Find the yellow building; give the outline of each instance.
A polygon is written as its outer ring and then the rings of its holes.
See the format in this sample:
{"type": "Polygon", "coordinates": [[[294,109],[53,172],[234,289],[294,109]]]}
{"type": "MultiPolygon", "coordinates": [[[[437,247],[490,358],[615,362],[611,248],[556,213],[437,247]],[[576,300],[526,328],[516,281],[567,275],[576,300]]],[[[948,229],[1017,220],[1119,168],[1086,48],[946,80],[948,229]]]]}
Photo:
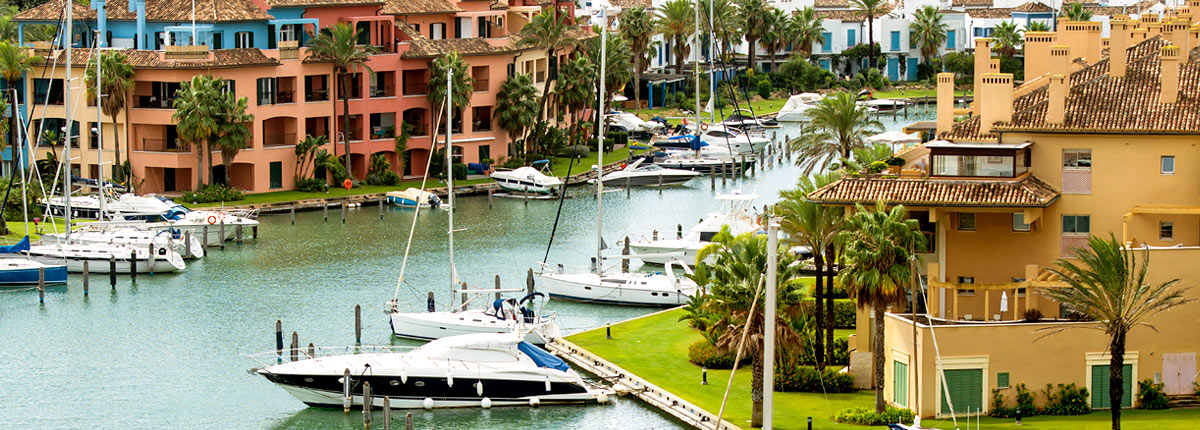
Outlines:
{"type": "MultiPolygon", "coordinates": [[[[1100,39],[1099,23],[1059,23],[1060,33],[1027,33],[1027,52],[1046,52],[1026,59],[1027,82],[1015,87],[1012,75],[994,72],[987,39],[976,50],[977,99],[971,119],[953,122],[953,74],[938,75],[938,139],[899,154],[908,163],[897,174],[849,177],[809,194],[809,200],[831,205],[871,204],[877,200],[904,205],[919,222],[932,247],[923,257],[928,315],[919,315],[914,348],[913,324],[904,306],[893,307],[885,326],[885,374],[885,399],[893,405],[912,408],[923,418],[989,410],[994,388],[1013,406],[1016,384],[1025,383],[1035,394],[1048,384],[1073,383],[1088,389],[1093,409],[1107,408],[1107,337],[1102,331],[1081,329],[1046,337],[1047,330],[1072,326],[1096,327],[1095,323],[1072,321],[1062,307],[1038,292],[1063,285],[1046,271],[1058,258],[1067,258],[1091,236],[1114,236],[1150,255],[1151,282],[1180,277],[1183,286],[1200,286],[1200,119],[1200,27],[1182,10],[1160,22],[1112,21],[1111,39],[1100,39]]],[[[1154,330],[1138,327],[1127,338],[1125,407],[1136,398],[1137,380],[1162,381],[1168,394],[1192,394],[1196,377],[1196,353],[1200,351],[1199,304],[1193,303],[1153,317],[1154,330]]],[[[870,312],[859,312],[859,331],[852,345],[851,372],[868,385],[871,378],[870,312]]],[[[1200,299],[1199,287],[1186,294],[1200,299]]]]}

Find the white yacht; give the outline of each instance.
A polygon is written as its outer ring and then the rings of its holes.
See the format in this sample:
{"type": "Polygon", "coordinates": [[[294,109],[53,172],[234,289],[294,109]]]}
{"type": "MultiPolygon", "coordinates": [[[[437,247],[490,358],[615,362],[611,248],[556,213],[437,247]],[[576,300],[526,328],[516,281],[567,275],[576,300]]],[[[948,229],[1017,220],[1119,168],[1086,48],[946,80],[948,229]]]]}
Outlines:
{"type": "MultiPolygon", "coordinates": [[[[249,230],[259,224],[256,219],[257,211],[240,209],[206,209],[192,210],[165,197],[150,195],[143,196],[127,193],[105,200],[104,216],[108,219],[119,221],[144,222],[136,225],[138,229],[157,231],[190,231],[193,237],[203,238],[204,227],[209,225],[206,243],[212,245],[236,238],[237,226],[242,226],[244,234],[247,238],[251,234],[249,230]]],[[[70,201],[73,217],[96,219],[100,217],[99,195],[87,195],[85,196],[72,196],[70,201]]],[[[63,197],[51,197],[43,200],[53,215],[60,215],[63,211],[63,197]]]]}
{"type": "Polygon", "coordinates": [[[545,295],[536,292],[527,295],[519,300],[512,298],[495,300],[484,309],[473,309],[458,311],[400,312],[395,301],[389,302],[390,325],[395,336],[412,339],[429,340],[467,334],[490,333],[511,333],[515,331],[523,333],[525,341],[538,345],[545,345],[549,340],[560,336],[556,313],[544,314],[533,309],[532,300],[545,295]]]}
{"type": "Polygon", "coordinates": [[[443,208],[443,202],[436,194],[416,188],[409,188],[402,191],[390,191],[386,193],[386,198],[389,203],[397,206],[415,208],[443,208]]]}
{"type": "MultiPolygon", "coordinates": [[[[407,352],[387,351],[313,357],[260,368],[255,371],[309,406],[324,407],[344,407],[348,398],[351,405],[362,407],[363,401],[363,383],[370,383],[373,405],[382,407],[383,397],[388,397],[391,407],[396,409],[513,406],[568,403],[605,402],[611,391],[586,382],[562,360],[510,333],[502,334],[472,334],[439,339],[407,352]]],[[[268,352],[251,357],[262,361],[275,361],[277,352],[268,352]]]]}
{"type": "Polygon", "coordinates": [[[184,270],[186,266],[182,257],[168,247],[132,247],[124,245],[92,244],[68,243],[64,244],[42,245],[32,245],[27,252],[32,258],[47,264],[66,264],[70,273],[83,273],[83,261],[89,261],[89,273],[110,273],[110,258],[115,257],[117,274],[130,274],[132,264],[138,273],[151,273],[176,272],[184,270]]]}
{"type": "Polygon", "coordinates": [[[635,114],[629,112],[613,111],[605,115],[606,119],[606,123],[621,127],[630,132],[658,133],[666,127],[662,124],[657,122],[643,120],[635,114]]]}
{"type": "Polygon", "coordinates": [[[711,243],[712,238],[725,226],[729,226],[733,235],[760,231],[762,227],[757,218],[750,210],[753,202],[759,195],[735,193],[734,194],[720,195],[715,198],[727,206],[720,211],[710,214],[690,230],[687,235],[677,238],[643,238],[636,240],[630,239],[630,251],[645,263],[654,264],[665,264],[674,259],[679,259],[692,264],[698,264],[696,260],[698,251],[711,243]]]}
{"type": "Polygon", "coordinates": [[[701,138],[702,142],[712,146],[725,147],[735,154],[742,153],[757,153],[768,145],[770,141],[767,137],[753,135],[734,128],[721,125],[712,125],[702,132],[701,138]]]}
{"type": "Polygon", "coordinates": [[[801,93],[803,94],[792,95],[785,104],[783,108],[776,114],[775,119],[779,122],[801,122],[810,119],[808,116],[808,110],[813,108],[824,97],[816,93],[801,93]]]}
{"type": "MultiPolygon", "coordinates": [[[[701,175],[701,173],[689,170],[670,169],[646,162],[645,158],[640,158],[625,166],[619,170],[607,173],[602,178],[603,185],[613,186],[640,186],[671,185],[681,184],[701,175]]],[[[596,183],[596,179],[589,179],[589,183],[596,183]]]]}
{"type": "Polygon", "coordinates": [[[530,165],[511,170],[498,170],[490,175],[502,189],[520,193],[545,194],[553,194],[558,192],[563,184],[562,180],[543,171],[549,166],[548,160],[539,160],[530,165]]]}
{"type": "Polygon", "coordinates": [[[77,243],[90,244],[104,244],[127,245],[134,248],[148,248],[151,244],[158,248],[168,247],[176,253],[194,258],[203,257],[205,253],[204,246],[199,236],[185,235],[178,231],[160,230],[156,231],[140,229],[131,224],[116,224],[108,225],[101,223],[93,223],[80,226],[71,233],[69,241],[66,234],[60,233],[42,234],[41,239],[43,244],[77,243]],[[190,243],[185,243],[185,239],[190,239],[190,243]]]}
{"type": "MultiPolygon", "coordinates": [[[[544,270],[536,275],[542,281],[540,290],[548,294],[550,298],[561,300],[592,303],[637,306],[656,306],[666,307],[686,304],[689,298],[699,291],[698,285],[691,279],[674,274],[674,264],[668,262],[663,272],[646,273],[632,272],[628,273],[616,272],[610,273],[600,270],[571,273],[560,266],[553,270],[544,270]]],[[[687,265],[680,264],[687,274],[693,273],[687,265]]]]}

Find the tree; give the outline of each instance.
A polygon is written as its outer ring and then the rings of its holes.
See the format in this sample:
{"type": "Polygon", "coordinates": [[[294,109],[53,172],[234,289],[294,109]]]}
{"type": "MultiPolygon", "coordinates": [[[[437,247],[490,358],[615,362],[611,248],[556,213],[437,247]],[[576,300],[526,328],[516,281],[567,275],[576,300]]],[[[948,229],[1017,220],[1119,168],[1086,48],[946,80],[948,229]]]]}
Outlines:
{"type": "Polygon", "coordinates": [[[1048,269],[1067,284],[1067,288],[1049,289],[1041,291],[1045,296],[1097,322],[1095,326],[1064,326],[1049,330],[1052,334],[1075,328],[1086,328],[1102,330],[1109,336],[1108,350],[1110,354],[1109,377],[1109,394],[1112,430],[1121,430],[1120,419],[1123,390],[1123,369],[1127,334],[1135,328],[1144,327],[1157,331],[1148,321],[1159,313],[1195,301],[1183,296],[1190,287],[1175,288],[1181,280],[1174,279],[1152,284],[1148,281],[1149,265],[1149,251],[1126,248],[1110,234],[1109,240],[1090,236],[1087,247],[1075,251],[1076,260],[1061,259],[1056,262],[1057,267],[1048,269]],[[1142,258],[1137,258],[1136,253],[1142,253],[1142,258]]]}
{"type": "MultiPolygon", "coordinates": [[[[752,365],[751,391],[752,405],[751,427],[761,427],[763,418],[762,389],[764,374],[763,336],[767,321],[765,311],[765,292],[759,295],[760,280],[765,280],[768,253],[766,236],[750,233],[732,236],[727,225],[713,238],[713,242],[699,252],[697,258],[699,262],[692,278],[700,285],[708,289],[708,299],[704,302],[710,313],[721,318],[711,324],[709,336],[715,340],[714,347],[723,353],[735,352],[741,342],[743,331],[750,332],[742,356],[750,356],[752,365]],[[706,262],[709,256],[714,257],[712,265],[706,262]]],[[[793,315],[803,296],[803,286],[794,280],[798,275],[797,266],[792,264],[794,257],[782,247],[778,253],[777,294],[777,315],[772,316],[779,350],[803,348],[801,336],[782,315],[793,315]]]]}
{"type": "Polygon", "coordinates": [[[549,59],[549,75],[544,85],[543,93],[539,105],[537,119],[546,119],[545,108],[552,84],[556,81],[558,68],[558,52],[575,45],[576,41],[568,32],[566,21],[567,14],[558,12],[557,8],[550,8],[533,17],[520,31],[521,40],[519,44],[523,46],[530,46],[545,51],[549,59]]]}
{"type": "Polygon", "coordinates": [[[826,356],[831,356],[833,346],[832,341],[834,327],[832,308],[833,300],[832,296],[833,284],[824,282],[826,265],[832,268],[835,255],[835,242],[844,222],[844,210],[840,207],[828,206],[812,202],[807,199],[808,194],[839,179],[837,172],[801,177],[795,189],[781,191],[781,200],[774,208],[776,214],[781,217],[780,226],[788,239],[784,241],[790,245],[807,247],[812,251],[816,273],[814,291],[815,307],[814,318],[816,323],[815,350],[816,364],[819,370],[824,370],[826,356]],[[825,331],[823,340],[822,329],[825,331]]]}
{"type": "MultiPolygon", "coordinates": [[[[887,11],[889,7],[887,0],[850,0],[850,6],[858,12],[868,23],[868,46],[875,48],[873,26],[874,19],[887,11]]],[[[869,66],[873,68],[876,67],[877,59],[877,52],[872,52],[869,56],[869,66]]]]}
{"type": "Polygon", "coordinates": [[[1007,58],[1011,58],[1016,54],[1018,47],[1022,45],[1023,41],[1021,32],[1014,23],[1007,21],[1002,21],[994,27],[992,37],[996,44],[997,51],[1007,58]]]}
{"type": "Polygon", "coordinates": [[[876,394],[876,412],[881,413],[886,410],[883,396],[884,376],[884,313],[888,305],[901,303],[912,281],[916,259],[916,252],[924,249],[925,239],[919,230],[918,220],[907,218],[904,206],[898,205],[888,210],[881,201],[873,208],[869,210],[857,204],[854,215],[847,219],[845,228],[838,234],[837,239],[842,246],[843,267],[837,278],[860,308],[870,307],[874,315],[875,328],[873,338],[874,385],[876,394]]]}
{"type": "Polygon", "coordinates": [[[586,108],[595,100],[595,90],[596,68],[590,60],[590,54],[568,61],[563,65],[561,79],[555,89],[562,108],[566,110],[572,120],[569,140],[574,144],[578,144],[579,132],[582,121],[578,114],[586,108]]]}
{"type": "Polygon", "coordinates": [[[782,10],[771,8],[767,14],[766,31],[761,35],[760,39],[770,56],[771,72],[777,72],[777,59],[776,54],[781,51],[789,38],[790,26],[790,22],[788,17],[782,10]]]}
{"type": "Polygon", "coordinates": [[[814,7],[806,7],[791,17],[790,42],[795,50],[801,53],[802,57],[806,59],[811,56],[813,43],[821,43],[824,39],[822,21],[817,15],[814,7]]]}
{"type": "MultiPolygon", "coordinates": [[[[33,63],[43,61],[40,57],[30,56],[27,50],[15,44],[0,40],[0,76],[5,80],[5,89],[17,89],[17,84],[27,72],[31,72],[33,63]]],[[[6,142],[15,142],[20,140],[16,115],[9,115],[9,124],[6,142]]],[[[9,105],[10,107],[18,105],[14,98],[9,105]]],[[[20,165],[20,161],[14,158],[14,166],[20,165]]]]}
{"type": "Polygon", "coordinates": [[[764,0],[735,0],[737,7],[737,24],[743,32],[743,36],[748,45],[748,66],[750,70],[756,70],[756,56],[757,46],[764,33],[770,30],[768,26],[769,14],[768,7],[764,0]]]}
{"type": "Polygon", "coordinates": [[[1046,32],[1051,31],[1049,27],[1045,22],[1041,21],[1033,21],[1028,23],[1026,31],[1029,32],[1046,32]]]}
{"type": "Polygon", "coordinates": [[[180,87],[176,92],[173,104],[174,111],[172,118],[176,123],[179,138],[189,143],[198,156],[196,191],[205,184],[204,180],[207,157],[207,171],[211,172],[211,156],[206,157],[211,151],[212,138],[217,132],[218,125],[219,103],[217,99],[221,97],[223,85],[221,80],[208,75],[196,75],[189,81],[182,82],[180,87]]]}
{"type": "Polygon", "coordinates": [[[622,37],[627,41],[633,56],[632,60],[635,78],[634,84],[636,102],[639,107],[641,90],[640,79],[643,72],[649,67],[650,57],[651,40],[654,34],[654,14],[642,7],[635,7],[621,12],[619,31],[622,37]]]}
{"type": "MultiPolygon", "coordinates": [[[[115,136],[120,135],[117,131],[117,117],[126,106],[128,91],[132,90],[135,85],[134,76],[135,72],[132,66],[128,62],[125,54],[118,51],[109,51],[99,55],[100,65],[100,90],[103,94],[100,98],[100,105],[103,113],[112,119],[112,127],[115,136]]],[[[96,56],[89,57],[89,64],[85,72],[85,81],[87,96],[92,99],[96,99],[96,56]]],[[[113,143],[114,165],[122,166],[119,140],[113,143]]],[[[112,178],[118,182],[123,181],[126,173],[120,166],[117,170],[119,176],[112,178]]],[[[125,149],[129,151],[128,141],[125,149]]]]}
{"type": "Polygon", "coordinates": [[[232,92],[222,92],[216,100],[217,104],[216,112],[217,124],[214,135],[214,144],[221,153],[226,185],[232,187],[231,176],[231,166],[238,152],[247,147],[247,143],[251,138],[251,131],[247,123],[254,122],[254,115],[247,113],[248,100],[244,97],[239,98],[232,92]]]}
{"type": "MultiPolygon", "coordinates": [[[[607,38],[605,73],[605,106],[611,106],[612,96],[633,78],[632,70],[630,62],[632,55],[627,42],[621,36],[611,36],[607,38]]],[[[588,56],[597,60],[601,58],[599,38],[592,38],[584,42],[583,52],[588,56]]],[[[593,85],[598,85],[598,73],[594,73],[593,78],[593,85]]]]}
{"type": "Polygon", "coordinates": [[[943,22],[943,16],[938,7],[930,5],[917,10],[913,16],[913,21],[910,22],[910,34],[914,42],[920,46],[920,51],[923,62],[928,63],[930,58],[936,54],[939,48],[946,43],[948,25],[943,22]]]}
{"type": "Polygon", "coordinates": [[[802,167],[806,175],[818,168],[824,169],[837,160],[849,160],[854,150],[864,147],[864,139],[883,130],[882,124],[868,113],[865,107],[858,104],[855,96],[847,92],[842,92],[824,98],[808,111],[811,121],[805,125],[803,134],[789,143],[794,151],[798,151],[797,163],[802,167]]]}
{"type": "Polygon", "coordinates": [[[317,165],[314,161],[318,149],[328,143],[328,138],[325,134],[316,136],[308,135],[296,145],[294,149],[297,157],[297,164],[295,172],[295,180],[299,181],[304,179],[308,179],[317,165]]]}
{"type": "MultiPolygon", "coordinates": [[[[719,41],[717,52],[712,53],[713,58],[721,58],[717,54],[723,52],[731,55],[731,40],[736,37],[740,40],[736,6],[729,0],[709,0],[713,3],[711,9],[707,1],[700,1],[703,15],[701,19],[711,18],[711,31],[716,40],[719,41]]],[[[702,21],[701,30],[709,28],[708,21],[702,21]]]]}
{"type": "Polygon", "coordinates": [[[522,153],[523,147],[516,144],[524,141],[524,132],[534,125],[537,119],[538,110],[536,89],[533,85],[531,76],[527,74],[515,74],[505,79],[500,88],[497,97],[496,113],[498,125],[508,133],[511,141],[509,153],[511,157],[522,153]]]}
{"type": "MultiPolygon", "coordinates": [[[[337,94],[341,97],[343,106],[343,139],[345,151],[345,165],[348,176],[354,177],[351,165],[350,148],[350,134],[349,91],[351,87],[349,79],[352,73],[358,73],[359,67],[369,69],[366,65],[372,51],[368,45],[358,45],[359,31],[351,27],[346,23],[341,22],[328,27],[309,42],[309,46],[313,53],[327,58],[332,61],[334,71],[339,84],[337,94]]],[[[336,143],[334,147],[336,152],[336,143]]]]}
{"type": "Polygon", "coordinates": [[[1068,17],[1069,21],[1083,22],[1088,21],[1092,18],[1093,14],[1091,11],[1084,9],[1081,3],[1073,3],[1062,13],[1068,17]]]}
{"type": "Polygon", "coordinates": [[[794,56],[780,67],[778,75],[789,89],[791,93],[811,91],[820,88],[828,88],[835,78],[832,73],[817,66],[812,64],[805,58],[798,56],[794,56]]]}
{"type": "Polygon", "coordinates": [[[676,74],[683,74],[684,58],[688,56],[690,51],[686,40],[695,32],[694,17],[694,3],[689,0],[670,0],[659,9],[660,14],[657,23],[658,31],[666,39],[671,39],[674,52],[676,74]]]}
{"type": "MultiPolygon", "coordinates": [[[[432,142],[431,151],[436,145],[439,130],[443,126],[441,118],[445,115],[447,91],[447,70],[451,74],[450,103],[455,111],[462,112],[470,103],[470,98],[474,91],[473,78],[469,72],[469,67],[459,53],[455,51],[431,61],[429,69],[430,71],[429,88],[427,97],[430,103],[437,111],[434,127],[435,131],[432,142]]],[[[453,130],[447,129],[444,133],[451,134],[453,130]]],[[[459,120],[462,121],[462,116],[458,115],[459,120]]]]}

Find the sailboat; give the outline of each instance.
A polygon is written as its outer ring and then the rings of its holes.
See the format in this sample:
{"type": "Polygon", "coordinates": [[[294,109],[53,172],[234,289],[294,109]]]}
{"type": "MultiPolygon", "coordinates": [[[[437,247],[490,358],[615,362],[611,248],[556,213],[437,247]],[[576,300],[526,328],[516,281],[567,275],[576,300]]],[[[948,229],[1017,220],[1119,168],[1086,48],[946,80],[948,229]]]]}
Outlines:
{"type": "MultiPolygon", "coordinates": [[[[409,312],[400,309],[398,300],[399,290],[407,259],[407,249],[396,291],[396,297],[386,305],[390,325],[395,336],[409,339],[430,340],[459,335],[488,333],[497,334],[518,332],[524,334],[525,341],[539,346],[558,336],[558,326],[555,312],[545,315],[533,309],[533,300],[546,297],[539,293],[531,293],[518,300],[498,298],[476,309],[467,309],[470,299],[465,300],[456,308],[452,305],[455,294],[473,294],[477,297],[504,292],[517,292],[523,290],[468,290],[465,283],[460,284],[454,261],[454,200],[451,150],[446,149],[446,155],[448,206],[448,255],[451,285],[450,310],[435,311],[431,302],[428,312],[409,312]]],[[[446,97],[446,148],[453,148],[451,120],[453,112],[450,97],[446,97]]],[[[447,95],[452,94],[452,70],[447,70],[447,95]]],[[[411,231],[408,246],[412,245],[411,231]]],[[[414,230],[416,217],[414,213],[414,230]]]]}
{"type": "MultiPolygon", "coordinates": [[[[603,249],[605,249],[602,232],[603,221],[602,214],[603,188],[605,180],[595,181],[597,196],[597,244],[596,255],[590,271],[579,273],[568,272],[562,265],[553,266],[544,265],[536,276],[541,282],[541,290],[553,298],[575,301],[621,305],[646,306],[674,306],[686,303],[699,289],[692,279],[676,277],[672,264],[668,263],[666,271],[658,273],[641,273],[609,272],[604,267],[603,249]]],[[[607,9],[602,7],[599,18],[601,22],[601,47],[598,112],[605,112],[605,85],[607,49],[607,9]]],[[[600,166],[594,166],[598,172],[598,176],[602,176],[604,155],[603,140],[605,125],[602,120],[597,129],[600,166]]],[[[685,264],[684,269],[691,273],[685,264]]]]}

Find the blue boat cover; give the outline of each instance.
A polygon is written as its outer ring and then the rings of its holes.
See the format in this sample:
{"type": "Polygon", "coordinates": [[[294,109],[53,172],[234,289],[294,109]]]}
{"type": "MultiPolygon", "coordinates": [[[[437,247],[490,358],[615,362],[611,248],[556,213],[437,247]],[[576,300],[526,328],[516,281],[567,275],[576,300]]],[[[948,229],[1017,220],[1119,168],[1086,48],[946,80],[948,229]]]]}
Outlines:
{"type": "Polygon", "coordinates": [[[705,144],[701,142],[701,139],[699,135],[692,136],[690,143],[690,148],[693,150],[700,150],[701,147],[706,146],[705,144]]]}
{"type": "Polygon", "coordinates": [[[536,346],[522,340],[518,345],[518,349],[523,353],[530,357],[539,367],[555,369],[562,371],[566,371],[570,368],[563,360],[536,346]]]}
{"type": "Polygon", "coordinates": [[[163,218],[167,220],[178,220],[183,218],[186,213],[191,211],[185,207],[181,205],[180,206],[176,206],[169,209],[166,214],[163,215],[163,218]]]}
{"type": "Polygon", "coordinates": [[[0,253],[7,254],[16,253],[24,251],[28,251],[30,248],[30,244],[29,237],[26,235],[22,240],[17,243],[13,245],[7,246],[0,246],[0,253]]]}

